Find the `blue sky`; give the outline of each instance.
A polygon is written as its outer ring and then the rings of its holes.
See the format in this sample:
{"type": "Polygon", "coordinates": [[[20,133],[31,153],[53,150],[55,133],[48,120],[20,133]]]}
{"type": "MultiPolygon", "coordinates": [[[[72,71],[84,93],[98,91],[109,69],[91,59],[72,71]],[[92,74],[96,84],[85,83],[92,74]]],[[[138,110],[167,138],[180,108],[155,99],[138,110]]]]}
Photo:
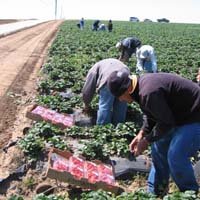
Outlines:
{"type": "MultiPolygon", "coordinates": [[[[115,20],[128,20],[130,16],[135,16],[142,20],[146,18],[152,19],[154,21],[159,18],[163,17],[168,18],[171,22],[192,23],[200,23],[200,0],[57,0],[58,3],[57,18],[76,19],[80,19],[82,16],[86,19],[95,19],[106,20],[110,19],[115,20]]],[[[0,18],[13,18],[24,19],[28,18],[49,19],[54,19],[55,15],[55,0],[0,0],[0,18]]]]}

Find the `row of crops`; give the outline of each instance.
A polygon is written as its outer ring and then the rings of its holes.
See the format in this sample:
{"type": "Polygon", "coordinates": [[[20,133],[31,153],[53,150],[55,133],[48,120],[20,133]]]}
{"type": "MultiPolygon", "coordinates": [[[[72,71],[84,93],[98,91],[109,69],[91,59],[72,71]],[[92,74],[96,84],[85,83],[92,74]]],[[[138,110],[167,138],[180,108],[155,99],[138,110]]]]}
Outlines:
{"type": "MultiPolygon", "coordinates": [[[[112,194],[101,190],[89,192],[90,193],[82,193],[80,198],[78,199],[83,200],[95,200],[93,199],[100,200],[155,200],[157,199],[154,195],[146,193],[145,191],[141,189],[134,193],[124,193],[116,197],[112,194]]],[[[172,194],[168,195],[167,195],[162,199],[165,200],[199,200],[200,198],[192,191],[187,191],[184,193],[176,192],[172,194]]],[[[70,198],[66,195],[52,195],[46,196],[43,194],[41,194],[36,196],[31,200],[70,200],[70,198]]],[[[24,200],[23,197],[15,195],[8,199],[11,200],[24,200]]],[[[76,197],[74,200],[78,200],[76,197]]]]}
{"type": "MultiPolygon", "coordinates": [[[[194,81],[200,64],[199,56],[200,48],[200,29],[199,25],[187,24],[171,24],[149,23],[113,22],[114,27],[113,32],[102,31],[94,32],[91,29],[92,21],[87,21],[84,30],[77,29],[76,21],[65,21],[62,25],[53,44],[50,49],[48,58],[42,69],[41,78],[38,84],[38,95],[36,101],[37,104],[43,105],[59,112],[70,114],[83,109],[83,103],[81,97],[81,92],[87,72],[97,61],[107,58],[116,58],[120,55],[115,46],[116,43],[125,37],[135,36],[139,38],[143,44],[149,44],[154,47],[157,55],[159,71],[177,73],[194,81]],[[72,95],[64,96],[68,91],[72,95]]],[[[37,161],[47,145],[73,152],[73,149],[70,144],[70,140],[77,139],[84,146],[77,151],[89,160],[95,159],[99,159],[106,163],[110,156],[116,155],[123,157],[129,157],[128,145],[139,129],[141,124],[141,112],[138,106],[133,104],[129,106],[127,117],[127,122],[124,124],[120,124],[116,127],[109,124],[104,126],[99,126],[95,125],[90,127],[75,126],[69,129],[62,130],[57,127],[45,122],[35,122],[23,139],[20,140],[18,144],[29,160],[37,161]]],[[[125,194],[118,197],[112,197],[102,191],[100,192],[94,192],[90,195],[95,194],[95,198],[102,199],[155,199],[155,197],[149,196],[144,191],[136,193],[125,194]]],[[[196,195],[192,193],[184,194],[179,193],[170,197],[169,196],[164,199],[179,199],[176,195],[185,195],[190,197],[184,199],[195,199],[196,195]]],[[[135,72],[136,59],[133,56],[127,64],[133,73],[135,72]]],[[[97,110],[98,95],[92,100],[92,109],[97,110]]],[[[90,197],[83,193],[82,199],[94,199],[94,197],[90,197]]]]}

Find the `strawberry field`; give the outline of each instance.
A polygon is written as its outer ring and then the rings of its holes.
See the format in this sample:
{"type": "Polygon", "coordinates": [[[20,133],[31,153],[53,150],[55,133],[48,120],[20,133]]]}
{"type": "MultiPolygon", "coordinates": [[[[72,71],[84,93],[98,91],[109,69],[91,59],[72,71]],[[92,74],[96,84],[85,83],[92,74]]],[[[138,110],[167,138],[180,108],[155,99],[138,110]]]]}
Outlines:
{"type": "MultiPolygon", "coordinates": [[[[141,40],[143,44],[148,44],[153,46],[156,52],[158,63],[158,71],[176,73],[195,81],[197,72],[200,67],[200,26],[193,24],[179,24],[147,23],[113,22],[113,32],[103,31],[92,31],[92,21],[87,21],[84,30],[77,29],[76,21],[65,21],[58,32],[53,44],[50,48],[48,57],[46,62],[42,68],[38,85],[38,95],[35,101],[38,104],[52,109],[62,113],[82,115],[83,104],[81,96],[81,92],[87,72],[95,63],[102,59],[109,58],[118,58],[119,54],[115,46],[118,41],[126,37],[136,36],[141,40]]],[[[118,156],[126,158],[130,156],[128,146],[131,140],[137,133],[142,122],[142,115],[138,106],[134,104],[129,106],[127,116],[127,120],[125,124],[120,124],[116,127],[109,124],[104,126],[98,126],[94,124],[98,105],[98,95],[96,95],[92,102],[93,111],[90,116],[92,120],[90,125],[84,126],[76,125],[71,128],[63,129],[46,122],[33,122],[32,126],[18,143],[27,158],[27,162],[37,162],[41,157],[45,151],[46,147],[54,147],[64,150],[68,150],[75,153],[71,143],[74,139],[80,143],[76,151],[89,160],[98,159],[104,162],[108,162],[110,156],[118,156]]],[[[82,192],[79,198],[83,200],[90,199],[115,200],[142,199],[156,199],[155,196],[147,194],[140,187],[137,192],[126,193],[116,196],[110,194],[104,191],[82,192]]],[[[164,197],[165,200],[172,199],[200,199],[192,192],[181,193],[173,190],[176,192],[164,197]]],[[[51,196],[39,195],[33,198],[36,200],[56,199],[60,200],[65,199],[75,199],[66,195],[61,196],[51,196]]],[[[127,64],[133,73],[135,73],[136,59],[133,55],[127,64]]],[[[22,199],[24,198],[16,195],[9,199],[22,199]]],[[[130,182],[134,182],[134,176],[130,182]]],[[[150,155],[149,151],[144,154],[150,155]]]]}

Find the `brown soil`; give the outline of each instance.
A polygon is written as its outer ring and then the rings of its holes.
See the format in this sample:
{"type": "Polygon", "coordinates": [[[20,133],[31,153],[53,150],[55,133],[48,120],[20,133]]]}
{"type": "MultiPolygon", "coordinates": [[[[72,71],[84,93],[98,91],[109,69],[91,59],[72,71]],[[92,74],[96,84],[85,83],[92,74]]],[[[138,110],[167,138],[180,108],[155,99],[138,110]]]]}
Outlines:
{"type": "Polygon", "coordinates": [[[49,45],[53,38],[61,22],[62,21],[49,21],[51,22],[44,23],[32,28],[27,29],[11,35],[0,39],[0,114],[1,118],[0,125],[0,137],[1,135],[0,147],[7,142],[12,136],[15,131],[16,135],[16,128],[13,130],[13,126],[18,122],[17,126],[23,126],[21,120],[25,120],[23,115],[19,115],[19,112],[23,112],[28,102],[31,102],[35,96],[36,82],[40,68],[47,54],[47,50],[49,45]],[[22,119],[19,119],[19,116],[22,116],[22,119]]]}
{"type": "Polygon", "coordinates": [[[36,85],[40,69],[47,55],[48,48],[51,44],[58,29],[62,21],[50,21],[27,29],[23,30],[11,35],[1,38],[0,39],[0,117],[0,150],[0,178],[4,178],[14,169],[18,166],[23,156],[16,148],[10,148],[7,154],[2,151],[2,147],[9,142],[10,139],[15,139],[18,137],[22,136],[24,127],[30,126],[31,121],[25,117],[27,107],[33,102],[37,92],[36,89],[36,85]]]}

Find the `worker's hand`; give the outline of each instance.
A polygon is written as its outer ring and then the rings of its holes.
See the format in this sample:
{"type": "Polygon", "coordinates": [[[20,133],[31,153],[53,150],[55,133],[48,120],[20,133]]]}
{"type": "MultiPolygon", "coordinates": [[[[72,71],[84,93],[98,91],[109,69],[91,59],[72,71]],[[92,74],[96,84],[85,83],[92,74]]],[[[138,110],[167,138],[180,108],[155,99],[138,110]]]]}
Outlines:
{"type": "Polygon", "coordinates": [[[143,137],[143,132],[142,129],[132,141],[129,146],[130,151],[133,152],[134,152],[134,150],[136,147],[138,143],[139,141],[140,143],[140,141],[143,137]]]}
{"type": "Polygon", "coordinates": [[[148,144],[148,143],[146,139],[144,137],[144,132],[145,131],[141,130],[140,131],[137,135],[132,141],[129,146],[130,151],[136,156],[140,155],[146,148],[147,150],[148,144]]]}
{"type": "Polygon", "coordinates": [[[87,114],[91,114],[93,111],[93,109],[89,106],[91,105],[85,105],[83,109],[83,112],[87,114]]]}
{"type": "Polygon", "coordinates": [[[133,153],[134,153],[135,156],[137,156],[143,153],[143,151],[144,151],[148,148],[149,142],[145,139],[147,138],[142,138],[135,148],[133,153]]]}

